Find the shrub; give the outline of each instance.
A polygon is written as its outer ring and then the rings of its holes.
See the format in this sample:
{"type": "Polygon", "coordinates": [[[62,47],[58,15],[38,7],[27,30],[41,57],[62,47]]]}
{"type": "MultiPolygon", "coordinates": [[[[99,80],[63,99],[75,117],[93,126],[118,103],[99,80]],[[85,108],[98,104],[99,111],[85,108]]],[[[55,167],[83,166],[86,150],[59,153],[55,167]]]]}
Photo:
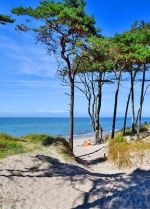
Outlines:
{"type": "Polygon", "coordinates": [[[54,145],[63,145],[67,147],[70,144],[62,137],[57,137],[51,136],[44,134],[32,134],[30,135],[24,136],[23,139],[27,140],[25,141],[30,141],[34,143],[40,143],[45,146],[54,145]]]}
{"type": "Polygon", "coordinates": [[[11,139],[7,140],[6,141],[6,137],[3,141],[3,139],[0,139],[0,158],[2,158],[6,157],[10,155],[19,154],[23,152],[24,152],[23,146],[20,144],[16,142],[9,140],[11,139]]]}
{"type": "Polygon", "coordinates": [[[70,146],[68,141],[62,137],[56,137],[43,134],[31,134],[33,135],[28,135],[22,138],[25,139],[27,141],[31,141],[33,143],[39,143],[44,146],[52,146],[50,145],[57,146],[62,146],[69,150],[70,150],[70,146]]]}
{"type": "Polygon", "coordinates": [[[18,139],[10,135],[4,133],[0,133],[0,140],[12,141],[16,141],[18,139]]]}
{"type": "Polygon", "coordinates": [[[115,142],[119,142],[117,143],[122,142],[124,141],[124,138],[121,136],[119,135],[116,137],[115,138],[113,141],[115,142]]]}
{"type": "Polygon", "coordinates": [[[29,142],[29,141],[35,143],[39,143],[44,141],[48,139],[47,138],[50,136],[43,134],[29,134],[31,135],[27,135],[23,137],[22,138],[29,142]]]}
{"type": "Polygon", "coordinates": [[[70,147],[69,142],[68,142],[62,137],[55,137],[44,134],[33,134],[25,136],[18,138],[16,136],[16,138],[6,134],[0,133],[0,158],[2,158],[6,157],[10,155],[23,153],[24,152],[28,152],[33,150],[42,148],[44,146],[56,146],[56,147],[60,154],[61,154],[67,157],[72,156],[70,147]]]}

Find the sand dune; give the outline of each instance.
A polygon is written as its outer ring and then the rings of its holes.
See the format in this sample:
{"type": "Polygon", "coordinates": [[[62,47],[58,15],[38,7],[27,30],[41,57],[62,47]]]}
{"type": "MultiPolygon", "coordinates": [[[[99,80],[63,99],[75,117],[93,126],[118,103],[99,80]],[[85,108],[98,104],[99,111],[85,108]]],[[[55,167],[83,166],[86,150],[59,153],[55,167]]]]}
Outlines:
{"type": "Polygon", "coordinates": [[[0,208],[5,209],[80,209],[84,208],[86,209],[90,208],[109,209],[123,209],[130,208],[143,209],[150,208],[150,171],[144,171],[138,170],[131,173],[119,172],[108,164],[104,156],[107,155],[107,145],[99,145],[86,148],[80,146],[82,142],[75,144],[75,153],[77,157],[84,161],[89,162],[84,166],[73,161],[68,163],[51,148],[41,152],[37,152],[30,154],[25,154],[16,156],[12,156],[0,161],[0,208]]]}

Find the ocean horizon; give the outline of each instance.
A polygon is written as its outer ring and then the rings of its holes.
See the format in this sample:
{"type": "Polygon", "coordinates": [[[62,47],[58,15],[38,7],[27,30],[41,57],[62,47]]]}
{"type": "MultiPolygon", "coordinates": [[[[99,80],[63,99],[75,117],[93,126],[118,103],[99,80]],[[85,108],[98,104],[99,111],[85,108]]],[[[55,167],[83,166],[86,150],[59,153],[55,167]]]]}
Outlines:
{"type": "MultiPolygon", "coordinates": [[[[1,117],[0,120],[0,132],[1,132],[15,136],[21,136],[29,134],[47,134],[57,136],[63,136],[68,137],[69,135],[69,118],[65,117],[1,117]]],[[[87,117],[75,117],[74,132],[75,137],[79,137],[89,136],[93,134],[92,127],[91,129],[90,123],[90,119],[87,117]]],[[[112,123],[112,117],[102,117],[100,120],[104,132],[109,132],[111,131],[112,123]]],[[[124,118],[122,117],[118,117],[116,121],[116,130],[122,129],[123,125],[123,122],[124,118]]],[[[143,117],[142,119],[142,123],[149,122],[150,122],[150,117],[143,117]]],[[[131,127],[131,118],[127,118],[127,127],[131,127]]]]}

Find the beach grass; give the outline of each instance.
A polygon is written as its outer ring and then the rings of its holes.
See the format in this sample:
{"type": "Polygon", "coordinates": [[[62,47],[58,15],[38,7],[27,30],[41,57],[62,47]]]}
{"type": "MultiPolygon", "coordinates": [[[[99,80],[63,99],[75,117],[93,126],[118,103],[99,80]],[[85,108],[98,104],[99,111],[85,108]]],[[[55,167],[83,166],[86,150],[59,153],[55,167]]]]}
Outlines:
{"type": "Polygon", "coordinates": [[[33,134],[20,137],[14,137],[10,135],[2,133],[0,133],[0,159],[2,159],[9,156],[23,153],[30,152],[37,150],[41,150],[45,148],[46,147],[51,147],[49,146],[56,148],[57,152],[61,155],[66,159],[68,159],[72,157],[70,146],[66,139],[59,137],[50,136],[45,134],[33,134]]]}
{"type": "Polygon", "coordinates": [[[6,134],[0,133],[0,159],[1,159],[14,154],[19,154],[24,152],[25,151],[23,146],[20,142],[20,141],[16,139],[16,138],[6,134]]]}
{"type": "Polygon", "coordinates": [[[144,154],[145,151],[150,151],[150,142],[138,141],[137,141],[133,143],[129,143],[121,136],[117,136],[115,139],[111,140],[109,144],[108,155],[108,160],[114,163],[119,168],[123,168],[132,167],[132,161],[133,155],[134,153],[138,153],[138,158],[141,158],[144,154]]]}
{"type": "MultiPolygon", "coordinates": [[[[122,130],[116,131],[115,134],[115,138],[113,139],[109,139],[108,159],[120,168],[124,168],[131,167],[132,165],[132,154],[137,152],[140,159],[141,157],[146,150],[150,151],[150,141],[145,142],[142,140],[136,140],[131,143],[127,142],[126,137],[126,136],[130,136],[132,135],[132,131],[131,128],[128,128],[127,127],[125,136],[122,136],[122,130]]],[[[140,134],[141,133],[149,131],[150,131],[150,125],[149,123],[141,126],[140,134]]]]}

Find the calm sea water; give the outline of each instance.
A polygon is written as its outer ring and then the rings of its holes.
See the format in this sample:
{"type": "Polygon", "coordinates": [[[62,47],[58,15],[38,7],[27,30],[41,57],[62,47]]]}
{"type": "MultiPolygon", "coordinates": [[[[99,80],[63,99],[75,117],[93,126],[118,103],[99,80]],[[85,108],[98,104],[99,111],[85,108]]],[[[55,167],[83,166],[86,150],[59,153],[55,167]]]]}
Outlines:
{"type": "MultiPolygon", "coordinates": [[[[69,133],[69,119],[67,118],[0,118],[0,132],[4,132],[15,136],[20,136],[33,133],[42,133],[54,135],[60,135],[67,136],[69,133]]],[[[92,130],[90,126],[90,123],[89,118],[75,118],[75,134],[76,136],[80,135],[84,136],[85,135],[92,134],[92,130]]],[[[108,132],[111,130],[112,122],[112,118],[101,118],[101,123],[104,131],[108,132]]],[[[123,118],[118,118],[116,124],[116,129],[121,129],[123,125],[123,118]]],[[[150,122],[150,118],[143,118],[142,120],[143,124],[145,121],[150,122]]],[[[127,126],[131,126],[131,120],[129,117],[127,121],[127,126]]]]}

